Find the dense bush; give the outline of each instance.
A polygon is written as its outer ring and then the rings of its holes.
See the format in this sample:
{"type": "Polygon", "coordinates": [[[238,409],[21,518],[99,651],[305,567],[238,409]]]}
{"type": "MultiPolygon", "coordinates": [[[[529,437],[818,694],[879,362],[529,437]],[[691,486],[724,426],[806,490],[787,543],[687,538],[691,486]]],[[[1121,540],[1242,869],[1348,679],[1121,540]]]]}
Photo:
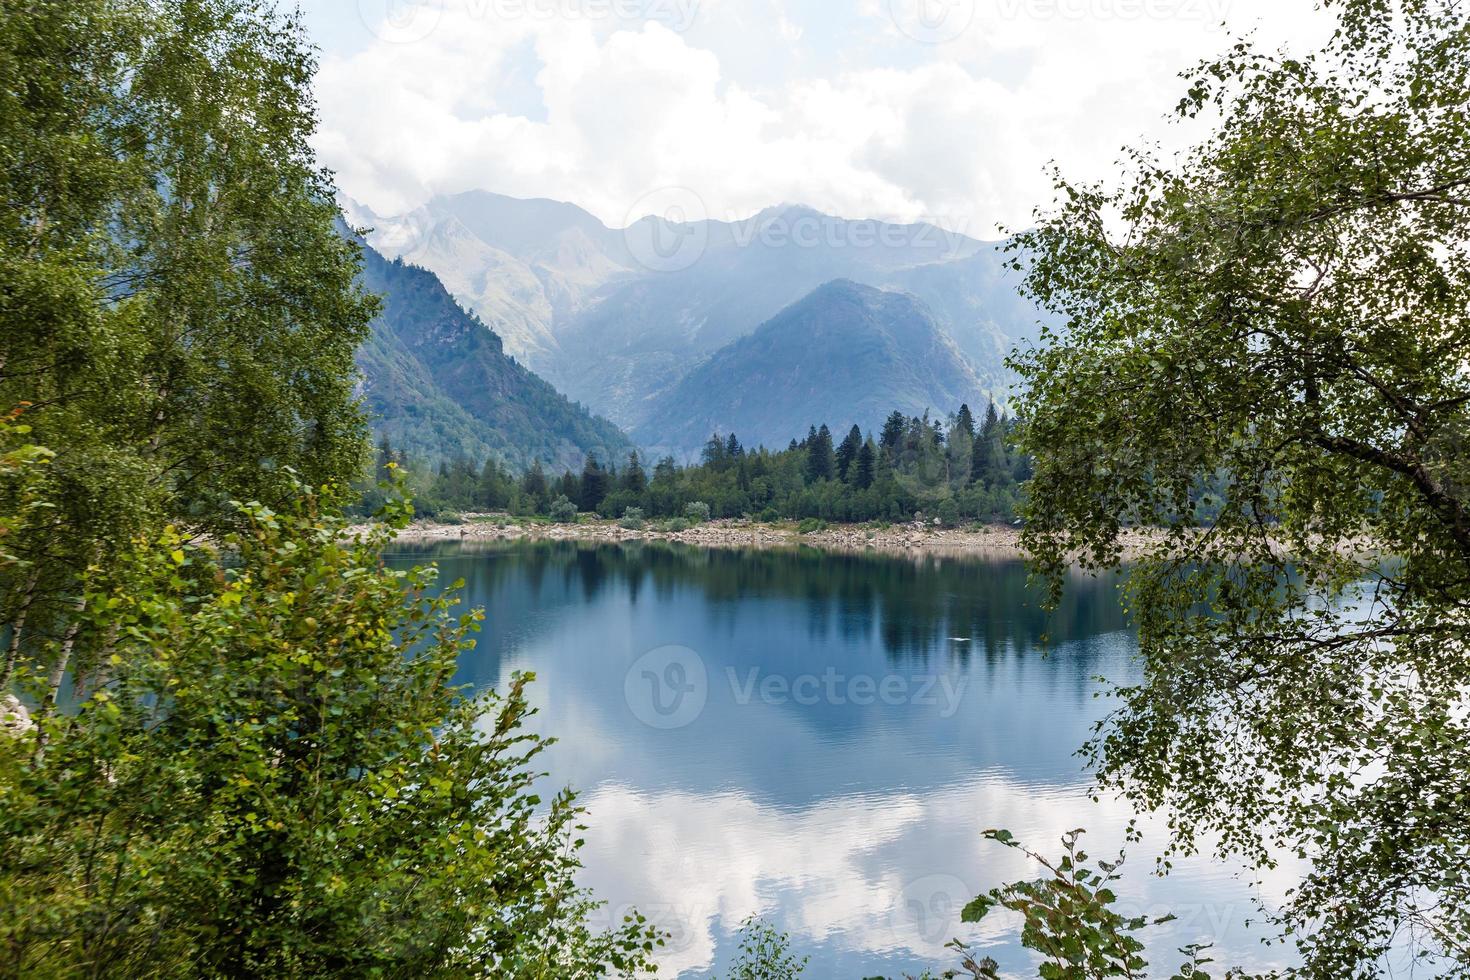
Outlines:
{"type": "Polygon", "coordinates": [[[557,498],[551,505],[548,512],[552,520],[561,523],[576,523],[578,516],[577,507],[564,495],[557,498]]]}
{"type": "MultiPolygon", "coordinates": [[[[0,735],[0,974],[12,976],[569,976],[629,974],[642,963],[646,930],[630,924],[611,934],[593,934],[584,924],[593,906],[574,886],[576,806],[567,792],[541,806],[531,787],[542,741],[520,730],[528,709],[520,676],[499,693],[472,697],[448,685],[482,613],[454,614],[455,592],[436,590],[433,570],[391,571],[379,560],[389,532],[348,540],[342,520],[318,516],[309,496],[289,515],[252,505],[239,508],[243,530],[212,547],[168,530],[142,540],[123,559],[88,573],[85,607],[74,641],[75,705],[67,712],[41,710],[38,726],[18,736],[0,735]]],[[[18,685],[44,688],[45,680],[22,668],[18,685]]]]}

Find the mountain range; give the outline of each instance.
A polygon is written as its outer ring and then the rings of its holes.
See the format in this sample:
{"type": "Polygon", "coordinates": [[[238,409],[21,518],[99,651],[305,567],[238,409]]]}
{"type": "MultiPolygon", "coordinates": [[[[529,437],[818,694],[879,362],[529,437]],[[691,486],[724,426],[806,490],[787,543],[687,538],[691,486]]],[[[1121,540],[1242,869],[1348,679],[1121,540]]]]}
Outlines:
{"type": "Polygon", "coordinates": [[[743,221],[642,219],[626,229],[613,229],[575,205],[546,200],[522,200],[479,191],[435,198],[405,215],[385,216],[344,200],[346,216],[385,255],[428,270],[503,343],[504,351],[573,399],[631,432],[641,446],[687,456],[709,436],[702,426],[746,425],[742,437],[782,443],[814,422],[870,424],[872,398],[890,399],[889,409],[952,411],[960,401],[1003,396],[1010,379],[1002,361],[1010,349],[1034,336],[1038,314],[1016,291],[1017,280],[997,246],[926,224],[902,225],[836,218],[799,205],[767,209],[743,221]],[[805,391],[799,367],[814,370],[835,357],[842,382],[805,391]],[[876,290],[908,295],[902,303],[874,295],[876,290]]]}
{"type": "MultiPolygon", "coordinates": [[[[343,207],[352,223],[369,228],[368,240],[386,254],[433,271],[456,298],[504,340],[504,350],[568,396],[630,431],[644,446],[686,455],[704,441],[671,420],[732,417],[721,393],[737,387],[749,398],[761,398],[755,386],[785,378],[780,371],[726,377],[727,385],[684,385],[701,366],[748,364],[751,347],[738,357],[719,357],[730,347],[835,280],[912,295],[950,344],[930,348],[948,359],[956,350],[976,382],[967,398],[1004,397],[1010,378],[1004,366],[1005,353],[1035,334],[1036,310],[1016,292],[1017,279],[997,245],[933,226],[841,219],[799,206],[774,207],[737,222],[644,218],[625,229],[614,229],[572,204],[472,191],[436,198],[404,215],[384,216],[346,200],[343,207]],[[670,265],[659,242],[698,247],[670,265]]],[[[931,381],[955,376],[953,363],[927,370],[918,364],[869,362],[869,385],[895,392],[898,403],[953,412],[953,391],[931,381]]],[[[825,417],[786,419],[782,442],[817,419],[843,426],[858,419],[859,384],[850,392],[834,391],[825,417]]],[[[787,392],[772,390],[768,400],[781,404],[787,392]]]]}
{"type": "Polygon", "coordinates": [[[382,308],[357,356],[364,398],[374,432],[421,459],[436,460],[464,457],[479,461],[491,456],[519,469],[538,459],[554,469],[580,468],[587,453],[606,461],[623,459],[633,446],[617,426],[575,404],[505,353],[501,337],[458,304],[432,272],[383,255],[363,242],[362,288],[379,296],[382,308]]]}

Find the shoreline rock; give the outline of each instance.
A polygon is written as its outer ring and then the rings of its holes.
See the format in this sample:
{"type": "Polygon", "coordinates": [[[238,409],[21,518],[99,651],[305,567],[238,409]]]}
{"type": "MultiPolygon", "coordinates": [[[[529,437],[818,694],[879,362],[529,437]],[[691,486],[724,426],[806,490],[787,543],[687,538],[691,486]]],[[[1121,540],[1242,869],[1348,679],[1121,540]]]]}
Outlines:
{"type": "Polygon", "coordinates": [[[734,519],[715,520],[682,530],[628,529],[613,521],[588,521],[577,524],[553,524],[518,521],[499,515],[469,515],[463,524],[414,523],[395,538],[404,543],[463,542],[505,542],[522,540],[577,541],[616,543],[643,541],[671,541],[702,547],[737,548],[786,548],[809,547],[838,552],[906,553],[911,552],[992,554],[1005,557],[1023,558],[1019,528],[1007,525],[988,525],[977,528],[947,528],[915,522],[885,526],[867,525],[832,525],[802,534],[795,524],[770,524],[734,519]]]}
{"type": "MultiPolygon", "coordinates": [[[[802,533],[794,522],[770,524],[741,519],[714,520],[680,530],[629,529],[612,520],[586,520],[577,524],[556,524],[518,519],[502,514],[470,514],[460,523],[417,522],[398,534],[395,540],[404,543],[550,541],[582,541],[598,543],[625,543],[641,541],[670,541],[704,548],[755,549],[808,547],[838,553],[923,554],[1027,559],[1018,525],[995,524],[957,528],[916,521],[890,525],[870,524],[837,524],[802,533]]],[[[1118,539],[1124,561],[1150,554],[1167,535],[1162,529],[1134,528],[1122,530],[1118,539]]],[[[1355,555],[1377,556],[1378,552],[1368,541],[1354,542],[1346,550],[1355,555]]],[[[358,525],[352,532],[366,531],[366,525],[358,525]]]]}

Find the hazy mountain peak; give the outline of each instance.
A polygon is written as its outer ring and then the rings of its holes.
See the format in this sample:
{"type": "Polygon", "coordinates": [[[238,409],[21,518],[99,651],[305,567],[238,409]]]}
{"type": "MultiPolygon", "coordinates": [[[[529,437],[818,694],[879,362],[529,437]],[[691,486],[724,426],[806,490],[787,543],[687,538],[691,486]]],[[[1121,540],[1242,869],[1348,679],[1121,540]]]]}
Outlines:
{"type": "Polygon", "coordinates": [[[357,207],[350,211],[378,230],[369,238],[390,255],[402,255],[430,269],[505,339],[506,349],[576,398],[626,426],[639,427],[695,366],[818,289],[842,279],[852,286],[897,288],[921,297],[943,335],[952,340],[989,387],[1005,387],[1004,358],[1014,344],[1032,335],[1037,316],[1031,304],[1018,297],[1002,256],[985,243],[922,222],[907,224],[837,218],[801,203],[783,202],[739,221],[672,222],[650,214],[617,231],[576,205],[543,199],[520,199],[483,190],[437,197],[408,215],[388,219],[357,207]],[[678,246],[670,258],[662,246],[678,246]]]}
{"type": "Polygon", "coordinates": [[[982,403],[986,395],[980,380],[921,299],[841,277],[824,283],[774,316],[749,335],[723,347],[669,391],[655,399],[648,419],[633,435],[644,444],[685,454],[695,451],[713,432],[736,432],[746,444],[781,445],[813,423],[874,428],[895,408],[915,416],[928,409],[942,415],[964,402],[982,403]]]}

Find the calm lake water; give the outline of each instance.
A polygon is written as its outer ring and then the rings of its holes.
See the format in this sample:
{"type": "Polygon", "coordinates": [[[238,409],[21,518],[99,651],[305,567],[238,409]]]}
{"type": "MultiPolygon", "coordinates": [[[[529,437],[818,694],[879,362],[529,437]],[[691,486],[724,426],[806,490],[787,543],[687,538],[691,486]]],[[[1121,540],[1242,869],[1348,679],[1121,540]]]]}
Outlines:
{"type": "MultiPolygon", "coordinates": [[[[955,935],[980,944],[1007,969],[1034,976],[1034,967],[1001,918],[977,928],[959,923],[959,909],[973,896],[999,883],[1037,875],[1024,858],[979,836],[986,827],[1006,828],[1037,849],[1054,855],[1065,830],[1085,826],[1090,854],[1116,853],[1132,813],[1117,801],[1092,802],[1076,750],[1107,707],[1097,676],[1125,682],[1134,676],[1134,636],[1119,609],[1113,582],[1076,577],[1060,610],[1043,616],[1021,562],[697,549],[663,544],[623,545],[557,544],[397,546],[394,563],[438,561],[446,583],[462,577],[468,601],[488,612],[478,648],[463,662],[460,681],[501,687],[513,671],[535,671],[536,729],[559,740],[542,760],[558,783],[574,786],[590,812],[583,881],[619,915],[634,906],[674,934],[661,960],[660,977],[723,977],[742,921],[758,914],[788,933],[813,978],[893,975],[956,965],[944,944],[955,935]]],[[[1177,967],[1180,944],[1212,941],[1218,964],[1262,967],[1286,960],[1280,947],[1263,947],[1247,921],[1259,918],[1253,899],[1278,897],[1296,875],[1284,868],[1253,884],[1206,860],[1184,860],[1163,880],[1150,874],[1163,829],[1144,820],[1145,842],[1131,851],[1119,909],[1180,917],[1148,934],[1157,966],[1177,967]]]]}

